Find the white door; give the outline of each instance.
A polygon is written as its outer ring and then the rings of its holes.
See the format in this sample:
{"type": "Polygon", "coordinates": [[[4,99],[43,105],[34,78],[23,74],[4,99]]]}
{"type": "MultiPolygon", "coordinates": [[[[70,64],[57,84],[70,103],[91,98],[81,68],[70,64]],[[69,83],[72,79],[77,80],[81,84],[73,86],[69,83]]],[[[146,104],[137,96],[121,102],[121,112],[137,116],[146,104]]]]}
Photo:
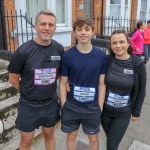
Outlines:
{"type": "Polygon", "coordinates": [[[114,29],[118,29],[122,28],[128,30],[129,28],[129,23],[130,7],[130,0],[106,0],[106,18],[104,30],[105,30],[105,35],[110,35],[114,29]]]}

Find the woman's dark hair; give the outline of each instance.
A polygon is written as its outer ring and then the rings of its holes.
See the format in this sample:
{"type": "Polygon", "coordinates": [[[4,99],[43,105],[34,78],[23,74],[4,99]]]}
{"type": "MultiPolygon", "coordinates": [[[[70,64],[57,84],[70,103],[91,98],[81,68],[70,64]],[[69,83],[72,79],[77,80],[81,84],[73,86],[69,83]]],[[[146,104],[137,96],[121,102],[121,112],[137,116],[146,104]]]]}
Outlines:
{"type": "Polygon", "coordinates": [[[132,48],[131,46],[129,37],[127,32],[125,31],[127,30],[122,30],[124,29],[120,30],[114,30],[111,35],[110,38],[110,46],[109,51],[111,55],[115,55],[111,48],[111,39],[112,35],[117,34],[124,34],[126,38],[128,43],[130,44],[128,48],[128,54],[132,54],[133,49],[132,48]]]}
{"type": "Polygon", "coordinates": [[[150,20],[148,20],[147,23],[148,25],[150,22],[150,20]]]}
{"type": "Polygon", "coordinates": [[[139,28],[143,25],[143,21],[138,21],[137,24],[137,29],[141,29],[139,28]]]}

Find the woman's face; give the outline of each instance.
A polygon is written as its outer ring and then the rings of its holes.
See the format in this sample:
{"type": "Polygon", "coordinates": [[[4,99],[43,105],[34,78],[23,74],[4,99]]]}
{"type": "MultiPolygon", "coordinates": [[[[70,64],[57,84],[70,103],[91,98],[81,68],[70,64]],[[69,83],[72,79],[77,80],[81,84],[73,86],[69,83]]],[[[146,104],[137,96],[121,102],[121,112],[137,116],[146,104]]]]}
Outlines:
{"type": "Polygon", "coordinates": [[[142,30],[144,30],[144,27],[145,29],[144,22],[140,28],[142,30]]]}
{"type": "Polygon", "coordinates": [[[126,36],[122,33],[117,34],[119,33],[115,34],[114,33],[111,37],[111,48],[116,57],[116,58],[127,59],[125,58],[129,55],[128,52],[128,48],[130,44],[129,43],[127,40],[126,36]]]}

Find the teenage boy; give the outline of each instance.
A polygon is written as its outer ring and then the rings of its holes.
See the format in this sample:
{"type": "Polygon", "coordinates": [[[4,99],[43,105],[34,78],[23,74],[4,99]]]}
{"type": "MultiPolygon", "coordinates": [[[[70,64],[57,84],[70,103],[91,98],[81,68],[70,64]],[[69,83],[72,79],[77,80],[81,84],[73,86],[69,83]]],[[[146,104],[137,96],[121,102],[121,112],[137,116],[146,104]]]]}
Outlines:
{"type": "Polygon", "coordinates": [[[105,75],[107,64],[107,58],[105,54],[99,49],[91,45],[91,39],[94,33],[94,25],[93,20],[87,17],[80,17],[74,22],[73,27],[73,32],[78,44],[70,49],[66,51],[62,57],[60,75],[61,73],[60,82],[60,96],[62,109],[61,110],[62,127],[61,128],[63,132],[67,133],[67,139],[66,141],[68,150],[76,150],[76,139],[78,132],[79,127],[81,123],[84,132],[88,137],[90,150],[99,150],[98,134],[101,120],[101,113],[103,106],[105,96],[105,92],[106,88],[104,80],[105,80],[105,75]],[[68,82],[70,87],[70,92],[67,93],[66,88],[68,82]]]}

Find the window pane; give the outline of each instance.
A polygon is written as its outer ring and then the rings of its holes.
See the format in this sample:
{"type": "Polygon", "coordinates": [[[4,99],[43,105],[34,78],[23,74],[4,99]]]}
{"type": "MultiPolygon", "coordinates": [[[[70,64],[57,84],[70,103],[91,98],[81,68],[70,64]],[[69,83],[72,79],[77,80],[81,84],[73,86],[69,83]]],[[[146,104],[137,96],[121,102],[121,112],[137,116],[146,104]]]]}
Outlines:
{"type": "Polygon", "coordinates": [[[56,13],[57,23],[60,24],[58,23],[62,24],[60,23],[65,23],[66,14],[65,10],[68,8],[65,8],[65,0],[56,0],[56,13]]]}
{"type": "Polygon", "coordinates": [[[27,16],[30,20],[31,17],[33,19],[33,23],[34,23],[35,17],[39,11],[44,10],[42,9],[46,9],[46,0],[26,0],[26,5],[27,3],[26,7],[27,5],[27,16]]]}
{"type": "Polygon", "coordinates": [[[141,0],[141,10],[147,10],[147,0],[141,0]]]}
{"type": "Polygon", "coordinates": [[[92,8],[93,8],[92,5],[92,0],[84,0],[84,15],[86,16],[93,17],[92,8]]]}
{"type": "Polygon", "coordinates": [[[110,3],[111,4],[121,4],[121,0],[111,0],[110,3]]]}
{"type": "Polygon", "coordinates": [[[140,10],[140,19],[142,20],[146,19],[146,12],[141,12],[140,10]]]}
{"type": "Polygon", "coordinates": [[[110,8],[110,16],[116,17],[120,17],[121,15],[121,6],[119,5],[111,5],[110,8]]]}
{"type": "Polygon", "coordinates": [[[125,5],[128,5],[128,0],[125,0],[125,5]]]}
{"type": "Polygon", "coordinates": [[[128,6],[125,6],[124,13],[124,17],[127,18],[128,16],[128,6]]]}

